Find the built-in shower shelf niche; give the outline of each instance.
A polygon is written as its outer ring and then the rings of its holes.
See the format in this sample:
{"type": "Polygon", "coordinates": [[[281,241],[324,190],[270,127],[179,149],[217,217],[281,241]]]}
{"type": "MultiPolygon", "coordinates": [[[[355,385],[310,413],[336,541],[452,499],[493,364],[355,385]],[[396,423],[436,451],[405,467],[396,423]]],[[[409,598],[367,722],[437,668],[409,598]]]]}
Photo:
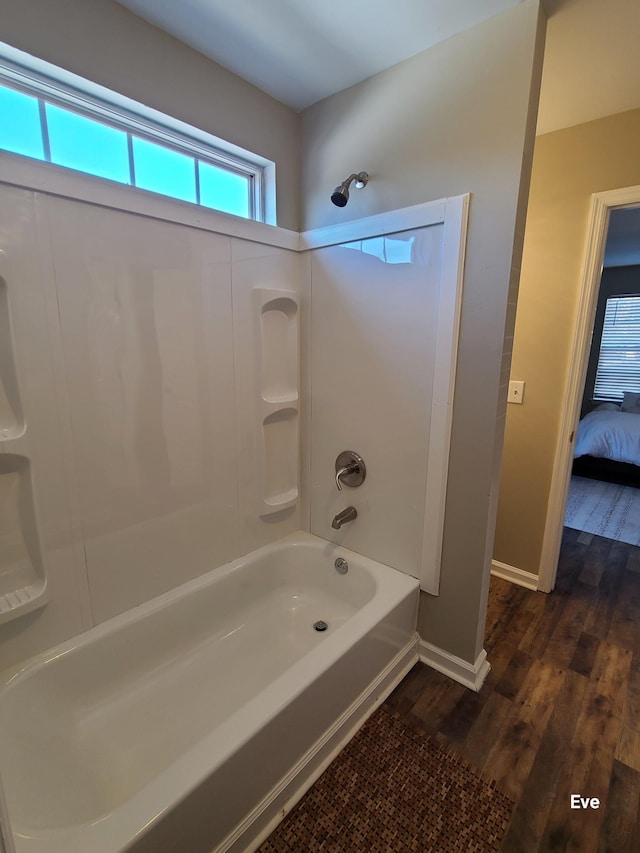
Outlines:
{"type": "Polygon", "coordinates": [[[263,422],[264,457],[265,461],[264,484],[264,503],[273,511],[278,511],[295,505],[298,497],[298,468],[297,464],[298,450],[298,416],[297,409],[288,407],[273,413],[266,417],[263,422]]]}
{"type": "MultiPolygon", "coordinates": [[[[15,361],[7,282],[0,269],[0,441],[18,438],[25,432],[25,426],[22,411],[15,361]]],[[[0,262],[3,256],[0,250],[0,262]]]]}
{"type": "Polygon", "coordinates": [[[298,415],[299,387],[299,315],[297,294],[293,291],[274,289],[254,288],[255,312],[259,319],[256,376],[258,380],[258,424],[262,462],[262,482],[260,491],[258,513],[264,516],[296,506],[299,495],[298,476],[299,438],[298,415]]]}
{"type": "Polygon", "coordinates": [[[272,291],[257,291],[266,296],[268,301],[262,303],[260,313],[261,335],[261,384],[263,400],[270,402],[291,402],[297,400],[298,384],[298,359],[297,306],[294,293],[282,295],[272,291]]]}
{"type": "Polygon", "coordinates": [[[47,587],[40,547],[29,461],[26,457],[17,454],[1,453],[0,458],[0,624],[44,605],[47,599],[47,587]]]}

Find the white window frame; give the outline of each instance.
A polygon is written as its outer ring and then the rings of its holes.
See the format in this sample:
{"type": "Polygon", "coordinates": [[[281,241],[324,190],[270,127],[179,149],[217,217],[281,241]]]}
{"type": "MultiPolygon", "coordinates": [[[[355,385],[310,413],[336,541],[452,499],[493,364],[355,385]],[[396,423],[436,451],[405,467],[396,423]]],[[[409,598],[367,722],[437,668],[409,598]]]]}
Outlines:
{"type": "MultiPolygon", "coordinates": [[[[171,150],[191,156],[203,162],[246,177],[250,185],[250,220],[275,225],[275,166],[273,162],[181,121],[5,44],[0,43],[0,84],[4,83],[27,94],[68,109],[80,115],[98,120],[110,126],[159,144],[171,150]]],[[[138,192],[149,192],[142,188],[134,187],[138,192]]]]}

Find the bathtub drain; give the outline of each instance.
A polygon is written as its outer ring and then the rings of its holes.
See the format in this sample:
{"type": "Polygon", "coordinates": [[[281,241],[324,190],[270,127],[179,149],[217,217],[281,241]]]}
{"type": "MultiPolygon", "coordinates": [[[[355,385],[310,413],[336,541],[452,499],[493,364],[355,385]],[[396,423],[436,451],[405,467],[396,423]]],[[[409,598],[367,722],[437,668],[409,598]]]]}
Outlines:
{"type": "Polygon", "coordinates": [[[322,620],[319,620],[315,622],[313,626],[316,631],[321,632],[326,631],[328,627],[328,623],[322,620]]]}

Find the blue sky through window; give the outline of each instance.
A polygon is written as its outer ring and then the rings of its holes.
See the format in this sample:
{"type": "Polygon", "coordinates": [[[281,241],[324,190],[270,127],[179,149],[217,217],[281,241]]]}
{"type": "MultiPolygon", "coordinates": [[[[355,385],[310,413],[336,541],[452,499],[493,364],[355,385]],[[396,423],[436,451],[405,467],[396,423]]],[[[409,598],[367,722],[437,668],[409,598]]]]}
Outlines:
{"type": "Polygon", "coordinates": [[[39,159],[44,159],[44,154],[38,104],[37,99],[7,87],[0,87],[0,149],[39,159]]]}
{"type": "Polygon", "coordinates": [[[135,183],[138,187],[191,202],[196,202],[195,170],[194,158],[182,154],[139,138],[133,136],[133,151],[135,171],[135,183]]]}
{"type": "Polygon", "coordinates": [[[247,218],[250,216],[249,188],[249,178],[236,174],[203,162],[199,162],[200,201],[202,205],[247,218]]]}
{"type": "Polygon", "coordinates": [[[126,117],[122,126],[105,122],[102,115],[95,117],[74,109],[75,103],[68,108],[0,84],[0,149],[107,179],[246,218],[257,218],[253,205],[254,181],[261,187],[259,169],[244,174],[222,164],[215,166],[215,152],[210,156],[214,162],[201,160],[186,145],[183,152],[135,135],[127,127],[126,117]]]}
{"type": "Polygon", "coordinates": [[[46,111],[51,157],[51,161],[56,164],[88,173],[122,183],[130,183],[130,176],[127,137],[127,133],[93,120],[48,103],[46,103],[46,111]]]}

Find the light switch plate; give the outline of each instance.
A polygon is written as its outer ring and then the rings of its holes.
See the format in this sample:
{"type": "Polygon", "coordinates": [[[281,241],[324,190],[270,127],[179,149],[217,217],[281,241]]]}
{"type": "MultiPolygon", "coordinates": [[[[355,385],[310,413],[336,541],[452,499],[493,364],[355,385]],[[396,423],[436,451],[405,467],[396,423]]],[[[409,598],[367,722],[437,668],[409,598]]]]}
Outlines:
{"type": "Polygon", "coordinates": [[[517,381],[511,380],[509,385],[507,401],[511,403],[522,404],[523,402],[525,381],[517,381]]]}

